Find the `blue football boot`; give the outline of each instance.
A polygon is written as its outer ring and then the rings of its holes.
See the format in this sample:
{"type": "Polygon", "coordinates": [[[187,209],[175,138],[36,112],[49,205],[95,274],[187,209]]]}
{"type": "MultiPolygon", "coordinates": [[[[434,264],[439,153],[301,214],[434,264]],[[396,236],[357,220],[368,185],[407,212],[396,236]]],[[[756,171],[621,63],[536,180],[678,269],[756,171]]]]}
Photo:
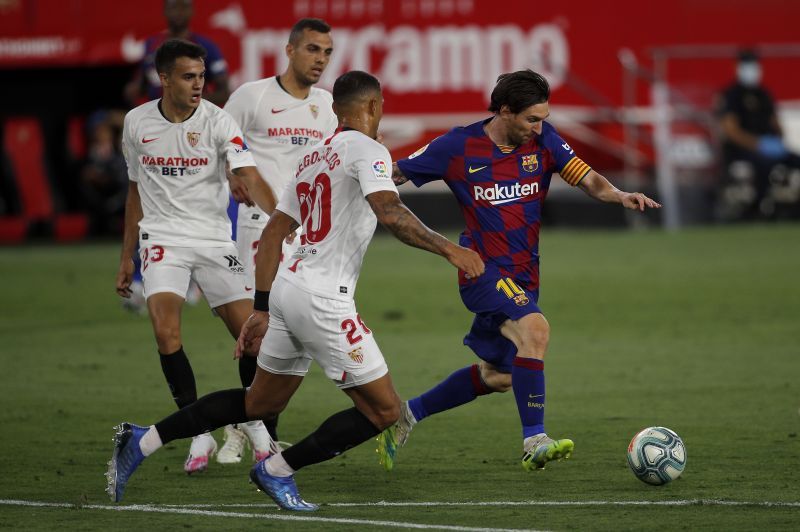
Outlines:
{"type": "Polygon", "coordinates": [[[271,497],[280,508],[292,511],[302,511],[309,512],[318,510],[319,506],[315,504],[304,501],[299,494],[292,475],[285,477],[279,477],[271,475],[266,471],[266,461],[272,457],[260,461],[253,467],[250,473],[250,479],[261,490],[271,497]]]}
{"type": "Polygon", "coordinates": [[[133,473],[145,458],[141,451],[139,441],[150,428],[134,425],[126,422],[114,427],[117,431],[114,437],[115,446],[111,459],[108,463],[107,480],[107,486],[106,490],[112,501],[119,502],[122,498],[127,483],[133,473]]]}

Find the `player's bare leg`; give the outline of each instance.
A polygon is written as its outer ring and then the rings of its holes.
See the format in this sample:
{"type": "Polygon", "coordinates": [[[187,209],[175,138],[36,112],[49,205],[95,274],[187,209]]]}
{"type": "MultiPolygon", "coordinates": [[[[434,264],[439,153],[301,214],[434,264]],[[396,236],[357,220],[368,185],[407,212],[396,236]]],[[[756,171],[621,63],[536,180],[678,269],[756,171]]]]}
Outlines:
{"type": "Polygon", "coordinates": [[[544,429],[545,389],[543,360],[548,346],[550,329],[547,321],[541,313],[533,313],[524,316],[518,320],[507,320],[500,327],[501,334],[513,342],[517,348],[517,354],[514,360],[512,370],[512,384],[523,428],[523,450],[522,465],[526,470],[543,469],[548,461],[570,458],[575,443],[568,439],[554,440],[548,437],[544,429]]]}
{"type": "MultiPolygon", "coordinates": [[[[197,401],[197,394],[195,380],[191,365],[182,347],[181,326],[181,314],[184,298],[172,292],[159,292],[148,297],[147,303],[159,353],[163,372],[178,408],[182,408],[197,401]]],[[[217,445],[211,434],[201,434],[194,438],[183,468],[188,474],[203,471],[207,468],[209,459],[217,449],[217,445]]]]}
{"type": "MultiPolygon", "coordinates": [[[[314,511],[318,506],[306,502],[300,497],[293,479],[293,473],[303,467],[331,459],[345,451],[377,435],[380,431],[396,422],[400,411],[400,402],[388,374],[372,382],[343,390],[353,401],[355,407],[334,414],[324,421],[319,428],[295,445],[258,463],[251,472],[251,479],[280,506],[285,509],[300,511],[314,511]]],[[[268,408],[263,404],[256,410],[259,415],[266,414],[268,409],[277,410],[282,409],[281,401],[288,398],[283,391],[278,391],[279,397],[266,400],[273,404],[268,408]]],[[[263,380],[274,390],[272,383],[275,379],[269,372],[263,372],[267,377],[263,380]]],[[[253,387],[259,382],[260,370],[253,387]]]]}
{"type": "Polygon", "coordinates": [[[400,448],[406,444],[414,427],[423,417],[417,418],[411,405],[431,402],[430,396],[436,403],[436,409],[428,403],[426,411],[427,416],[463,405],[482,395],[496,392],[503,393],[511,389],[511,374],[499,371],[495,366],[482,360],[478,364],[459,369],[431,390],[409,401],[402,402],[400,416],[396,424],[384,430],[377,438],[378,445],[376,451],[379,456],[379,462],[386,471],[392,471],[400,448]],[[465,378],[473,382],[468,387],[473,393],[463,394],[463,382],[465,378]],[[445,404],[438,400],[443,396],[447,398],[445,404]],[[452,393],[454,386],[458,393],[452,393]]]}
{"type": "MultiPolygon", "coordinates": [[[[273,433],[277,438],[277,415],[267,422],[270,426],[265,426],[265,421],[258,419],[237,425],[229,425],[225,427],[225,442],[217,455],[217,461],[224,464],[241,462],[245,447],[248,442],[255,462],[265,458],[272,452],[278,452],[277,440],[272,439],[273,433]]],[[[251,299],[241,299],[216,307],[215,311],[219,315],[234,338],[238,338],[243,325],[253,311],[253,303],[251,299]]],[[[257,359],[257,353],[246,353],[239,360],[239,373],[242,386],[246,388],[251,385],[256,375],[257,359]]]]}

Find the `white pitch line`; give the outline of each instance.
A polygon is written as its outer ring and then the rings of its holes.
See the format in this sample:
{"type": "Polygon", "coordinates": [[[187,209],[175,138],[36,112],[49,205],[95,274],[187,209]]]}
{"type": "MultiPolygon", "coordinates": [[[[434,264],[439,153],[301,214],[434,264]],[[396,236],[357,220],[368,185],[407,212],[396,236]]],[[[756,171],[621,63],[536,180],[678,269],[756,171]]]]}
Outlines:
{"type": "MultiPolygon", "coordinates": [[[[452,525],[441,525],[405,522],[342,518],[272,514],[268,513],[264,514],[202,510],[198,509],[172,506],[136,505],[123,505],[117,506],[89,504],[78,505],[67,503],[48,502],[5,499],[0,499],[0,505],[13,506],[59,508],[77,508],[95,510],[122,511],[152,513],[179,514],[216,517],[231,517],[270,520],[317,522],[392,527],[418,529],[447,530],[462,532],[544,532],[527,529],[506,529],[471,527],[452,525]]],[[[259,505],[262,509],[265,505],[259,505]]]]}
{"type": "MultiPolygon", "coordinates": [[[[322,506],[339,507],[451,507],[510,506],[670,506],[723,506],[786,507],[800,507],[800,502],[772,501],[740,501],[709,499],[690,499],[686,500],[650,501],[643,500],[637,501],[539,501],[472,501],[450,502],[446,501],[398,502],[385,501],[352,503],[322,503],[322,506]]],[[[249,503],[224,503],[222,504],[209,504],[161,505],[165,507],[198,508],[238,508],[259,507],[264,505],[249,503]]]]}

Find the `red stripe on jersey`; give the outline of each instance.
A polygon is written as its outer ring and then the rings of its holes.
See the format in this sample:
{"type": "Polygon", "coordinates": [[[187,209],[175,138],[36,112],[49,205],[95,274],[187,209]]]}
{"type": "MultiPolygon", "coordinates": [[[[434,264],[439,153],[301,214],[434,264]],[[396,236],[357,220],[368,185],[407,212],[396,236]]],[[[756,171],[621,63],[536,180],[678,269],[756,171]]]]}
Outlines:
{"type": "Polygon", "coordinates": [[[499,205],[498,208],[504,227],[507,230],[519,229],[528,225],[525,213],[525,205],[521,200],[504,205],[499,205]]]}
{"type": "Polygon", "coordinates": [[[511,253],[508,238],[505,232],[481,231],[481,239],[484,248],[489,258],[508,256],[511,253]]]}
{"type": "Polygon", "coordinates": [[[467,138],[464,148],[464,157],[489,158],[493,158],[493,149],[494,145],[487,135],[482,137],[471,137],[467,138]]]}
{"type": "Polygon", "coordinates": [[[492,176],[495,181],[500,181],[504,180],[517,181],[520,179],[520,173],[518,165],[518,158],[516,154],[512,154],[501,158],[494,159],[492,167],[492,176]]]}
{"type": "Polygon", "coordinates": [[[446,180],[453,181],[465,181],[466,179],[465,171],[464,166],[464,156],[453,156],[451,159],[446,172],[446,180]]]}

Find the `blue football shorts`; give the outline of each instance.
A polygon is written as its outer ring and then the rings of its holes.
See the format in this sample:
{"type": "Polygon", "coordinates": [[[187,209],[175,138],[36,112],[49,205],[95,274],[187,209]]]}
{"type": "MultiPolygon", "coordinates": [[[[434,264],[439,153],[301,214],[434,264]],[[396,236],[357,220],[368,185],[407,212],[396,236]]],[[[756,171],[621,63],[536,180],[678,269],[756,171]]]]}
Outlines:
{"type": "Polygon", "coordinates": [[[464,344],[472,349],[479,358],[493,365],[501,372],[510,373],[513,361],[517,351],[517,347],[500,333],[500,325],[509,319],[517,320],[528,314],[541,313],[538,303],[539,290],[532,291],[524,289],[510,277],[501,273],[496,266],[487,263],[485,273],[479,277],[460,286],[461,298],[467,309],[475,314],[471,329],[464,339],[464,344]]]}

